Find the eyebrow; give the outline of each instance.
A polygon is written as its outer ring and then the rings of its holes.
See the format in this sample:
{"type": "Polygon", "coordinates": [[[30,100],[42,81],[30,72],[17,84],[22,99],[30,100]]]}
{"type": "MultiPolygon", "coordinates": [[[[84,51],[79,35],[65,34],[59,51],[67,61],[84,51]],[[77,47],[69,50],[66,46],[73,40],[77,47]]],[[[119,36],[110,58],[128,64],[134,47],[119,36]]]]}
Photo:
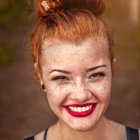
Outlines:
{"type": "Polygon", "coordinates": [[[49,74],[53,72],[59,72],[69,74],[71,74],[71,72],[63,70],[58,69],[54,69],[50,71],[49,74]]]}
{"type": "Polygon", "coordinates": [[[106,67],[106,65],[100,65],[98,66],[92,67],[86,70],[86,72],[89,72],[95,70],[99,68],[106,67]]]}
{"type": "MultiPolygon", "coordinates": [[[[71,72],[64,70],[56,69],[54,69],[50,71],[49,74],[51,74],[53,72],[59,72],[69,74],[71,74],[71,72]]],[[[92,67],[86,70],[86,72],[89,72],[99,68],[106,67],[106,65],[101,65],[93,67],[92,67]]]]}

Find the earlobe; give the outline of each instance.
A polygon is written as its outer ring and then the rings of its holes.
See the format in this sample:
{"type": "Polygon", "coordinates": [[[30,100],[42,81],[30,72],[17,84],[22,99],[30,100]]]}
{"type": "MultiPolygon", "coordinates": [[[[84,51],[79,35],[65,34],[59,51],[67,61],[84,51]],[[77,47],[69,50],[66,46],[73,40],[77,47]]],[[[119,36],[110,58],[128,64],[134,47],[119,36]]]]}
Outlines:
{"type": "Polygon", "coordinates": [[[43,91],[46,92],[45,86],[42,80],[41,79],[40,83],[43,91]]]}
{"type": "Polygon", "coordinates": [[[115,64],[117,60],[116,59],[115,57],[113,60],[113,61],[115,64]]]}
{"type": "Polygon", "coordinates": [[[45,86],[43,80],[41,76],[41,74],[38,69],[37,63],[34,63],[34,67],[37,75],[40,81],[41,86],[43,91],[46,92],[45,86]]]}
{"type": "Polygon", "coordinates": [[[113,76],[116,70],[116,63],[117,61],[115,57],[112,62],[112,74],[113,76]]]}
{"type": "Polygon", "coordinates": [[[45,90],[44,84],[41,84],[42,89],[45,90]]]}

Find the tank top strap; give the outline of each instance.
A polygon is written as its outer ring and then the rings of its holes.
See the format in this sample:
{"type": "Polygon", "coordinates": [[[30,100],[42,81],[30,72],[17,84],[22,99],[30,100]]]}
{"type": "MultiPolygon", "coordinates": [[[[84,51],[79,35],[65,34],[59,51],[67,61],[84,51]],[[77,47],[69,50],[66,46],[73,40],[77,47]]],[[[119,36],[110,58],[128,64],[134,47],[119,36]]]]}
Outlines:
{"type": "Polygon", "coordinates": [[[139,140],[139,135],[138,130],[133,128],[127,127],[126,126],[127,139],[128,140],[139,140]]]}
{"type": "Polygon", "coordinates": [[[47,134],[48,129],[46,129],[44,135],[44,140],[46,140],[47,134]]]}
{"type": "MultiPolygon", "coordinates": [[[[126,127],[127,139],[128,140],[139,140],[139,136],[138,129],[130,128],[131,127],[126,127]]],[[[46,140],[47,134],[48,129],[46,129],[44,135],[44,140],[46,140]]]]}

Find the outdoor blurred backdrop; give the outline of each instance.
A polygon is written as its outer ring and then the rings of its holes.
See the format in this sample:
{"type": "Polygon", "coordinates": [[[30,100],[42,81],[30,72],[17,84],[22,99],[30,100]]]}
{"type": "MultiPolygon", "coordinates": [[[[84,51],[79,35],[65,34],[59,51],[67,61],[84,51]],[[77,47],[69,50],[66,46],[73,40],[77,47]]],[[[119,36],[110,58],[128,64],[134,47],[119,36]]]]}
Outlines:
{"type": "MultiPolygon", "coordinates": [[[[26,0],[22,1],[18,0],[0,0],[0,140],[22,140],[24,136],[29,136],[39,132],[47,127],[53,123],[56,119],[49,109],[46,98],[40,86],[40,84],[36,77],[34,72],[31,54],[31,49],[28,44],[29,36],[35,22],[34,14],[32,14],[33,10],[33,0],[26,0]]],[[[114,80],[111,103],[108,110],[106,114],[111,119],[132,127],[140,128],[140,72],[139,74],[140,68],[140,0],[105,0],[106,4],[106,10],[103,16],[104,20],[108,23],[111,29],[115,42],[115,52],[117,60],[116,73],[114,77],[114,80]]]]}

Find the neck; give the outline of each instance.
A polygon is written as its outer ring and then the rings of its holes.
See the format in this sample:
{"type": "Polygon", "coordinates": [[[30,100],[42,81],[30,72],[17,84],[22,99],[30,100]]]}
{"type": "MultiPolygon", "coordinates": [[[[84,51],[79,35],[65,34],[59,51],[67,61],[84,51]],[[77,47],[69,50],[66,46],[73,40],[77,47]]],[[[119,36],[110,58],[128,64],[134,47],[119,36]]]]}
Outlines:
{"type": "Polygon", "coordinates": [[[78,140],[76,139],[84,140],[88,138],[88,140],[98,139],[103,140],[106,138],[107,124],[108,120],[104,117],[102,117],[95,126],[92,126],[94,127],[86,131],[76,131],[71,128],[64,123],[60,121],[57,122],[56,127],[58,128],[57,131],[58,129],[59,138],[62,140],[78,140]]]}

